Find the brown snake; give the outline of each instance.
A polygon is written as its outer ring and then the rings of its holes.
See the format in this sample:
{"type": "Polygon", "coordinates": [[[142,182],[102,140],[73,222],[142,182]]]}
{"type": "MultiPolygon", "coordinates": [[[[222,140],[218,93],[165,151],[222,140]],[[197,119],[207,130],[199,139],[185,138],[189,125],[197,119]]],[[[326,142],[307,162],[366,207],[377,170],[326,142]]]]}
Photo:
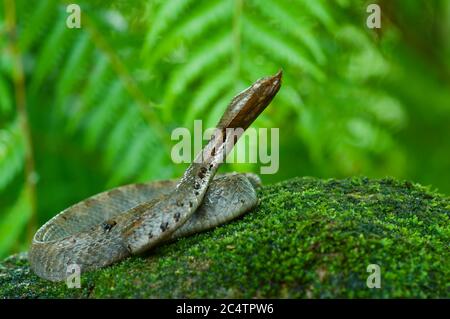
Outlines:
{"type": "Polygon", "coordinates": [[[67,269],[68,265],[77,264],[83,272],[107,266],[132,255],[144,252],[168,240],[202,231],[224,223],[246,212],[256,206],[258,200],[255,189],[260,179],[254,174],[225,174],[214,177],[217,170],[240,136],[232,133],[234,129],[241,128],[242,133],[259,115],[269,104],[280,88],[282,75],[280,70],[276,75],[258,80],[251,86],[233,98],[216,127],[216,132],[185,172],[179,181],[165,181],[126,185],[93,196],[66,209],[45,223],[35,234],[29,256],[31,267],[38,276],[53,281],[63,280],[68,276],[67,269]]]}

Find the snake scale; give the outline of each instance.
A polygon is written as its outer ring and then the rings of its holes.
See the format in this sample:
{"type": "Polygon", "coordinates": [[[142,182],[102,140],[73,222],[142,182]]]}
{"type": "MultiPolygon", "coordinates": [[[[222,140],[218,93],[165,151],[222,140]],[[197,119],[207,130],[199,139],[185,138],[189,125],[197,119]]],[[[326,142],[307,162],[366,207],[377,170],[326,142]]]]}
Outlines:
{"type": "Polygon", "coordinates": [[[234,129],[241,128],[242,134],[269,104],[280,88],[282,74],[280,70],[276,75],[259,79],[251,86],[234,97],[216,127],[215,133],[187,169],[179,181],[173,180],[126,185],[95,195],[64,210],[44,224],[36,233],[33,239],[29,255],[31,268],[38,276],[53,281],[61,281],[68,277],[67,267],[72,264],[78,264],[82,273],[110,265],[132,255],[139,254],[169,240],[199,232],[222,224],[248,211],[257,205],[258,201],[255,188],[259,185],[259,177],[253,174],[238,174],[234,173],[215,176],[217,170],[240,136],[232,133],[234,129]]]}

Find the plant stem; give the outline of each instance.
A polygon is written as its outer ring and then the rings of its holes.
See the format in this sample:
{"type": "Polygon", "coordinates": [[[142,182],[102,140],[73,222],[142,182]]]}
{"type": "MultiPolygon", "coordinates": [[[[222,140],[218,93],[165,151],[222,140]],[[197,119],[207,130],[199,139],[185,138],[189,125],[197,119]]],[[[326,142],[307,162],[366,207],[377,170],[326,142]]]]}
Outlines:
{"type": "Polygon", "coordinates": [[[22,133],[25,145],[25,189],[28,195],[31,212],[27,229],[27,238],[30,242],[37,228],[37,211],[36,188],[36,177],[35,166],[31,133],[26,106],[26,99],[25,78],[22,60],[19,48],[17,44],[16,9],[14,0],[4,0],[5,12],[5,18],[6,32],[9,37],[9,49],[13,62],[13,79],[17,112],[22,133]]]}

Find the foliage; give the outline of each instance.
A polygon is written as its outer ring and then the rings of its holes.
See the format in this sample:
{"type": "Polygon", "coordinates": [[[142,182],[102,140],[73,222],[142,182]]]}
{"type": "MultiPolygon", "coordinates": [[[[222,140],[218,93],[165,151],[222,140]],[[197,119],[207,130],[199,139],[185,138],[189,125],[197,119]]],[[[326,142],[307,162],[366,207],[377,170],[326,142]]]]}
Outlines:
{"type": "MultiPolygon", "coordinates": [[[[450,192],[450,141],[443,138],[449,135],[449,44],[443,39],[448,39],[450,14],[448,2],[444,0],[430,2],[382,1],[383,27],[379,32],[365,28],[367,1],[247,0],[196,1],[190,0],[138,0],[131,5],[126,1],[76,1],[82,7],[82,29],[67,29],[65,22],[67,1],[41,0],[37,2],[5,0],[0,9],[0,229],[12,227],[8,236],[15,236],[13,241],[0,236],[0,256],[21,249],[30,238],[25,236],[26,220],[36,214],[39,225],[67,206],[105,189],[125,183],[179,176],[186,166],[173,164],[170,159],[171,129],[180,126],[192,127],[194,118],[206,120],[204,127],[213,126],[232,96],[258,78],[284,69],[284,85],[277,98],[255,123],[256,127],[280,127],[280,172],[273,176],[262,176],[267,183],[295,176],[341,177],[362,174],[370,176],[392,175],[434,185],[446,192],[450,192]],[[24,66],[26,106],[31,134],[27,138],[18,116],[14,75],[17,69],[11,47],[16,45],[24,66]],[[28,184],[36,180],[36,207],[30,204],[15,223],[7,217],[24,207],[23,199],[33,198],[28,184]],[[26,172],[26,142],[32,145],[36,172],[26,172]],[[14,15],[14,35],[8,29],[8,15],[14,15]],[[5,10],[15,4],[15,13],[5,10]]],[[[229,164],[227,170],[258,170],[256,165],[229,164]]]]}
{"type": "Polygon", "coordinates": [[[278,298],[444,298],[448,296],[448,284],[450,199],[429,191],[420,185],[388,179],[374,180],[359,178],[340,180],[321,180],[313,178],[296,178],[289,181],[264,187],[259,193],[261,200],[259,207],[239,220],[205,233],[195,235],[161,247],[144,257],[133,257],[111,267],[81,275],[81,289],[68,289],[65,283],[51,283],[39,278],[31,272],[24,256],[11,258],[0,265],[0,295],[9,298],[66,297],[115,298],[278,298]],[[380,268],[381,289],[369,289],[366,285],[368,264],[378,264],[380,268]]]}

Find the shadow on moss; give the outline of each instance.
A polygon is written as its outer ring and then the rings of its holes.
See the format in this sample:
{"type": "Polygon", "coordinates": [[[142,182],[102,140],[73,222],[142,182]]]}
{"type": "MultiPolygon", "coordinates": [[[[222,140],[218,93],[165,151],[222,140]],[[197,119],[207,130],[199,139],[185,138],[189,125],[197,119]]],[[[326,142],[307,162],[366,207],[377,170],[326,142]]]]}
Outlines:
{"type": "Polygon", "coordinates": [[[390,179],[374,180],[359,178],[340,180],[322,180],[311,178],[297,178],[281,183],[263,187],[259,192],[261,200],[257,208],[240,219],[211,231],[182,239],[154,250],[147,256],[131,258],[111,267],[82,275],[82,289],[68,289],[64,283],[51,283],[37,277],[30,271],[25,254],[14,255],[0,264],[0,296],[8,298],[173,298],[253,297],[270,298],[336,298],[441,297],[448,298],[449,286],[449,228],[450,200],[419,185],[390,179]],[[368,264],[378,264],[381,269],[381,289],[369,289],[366,284],[368,264]]]}

